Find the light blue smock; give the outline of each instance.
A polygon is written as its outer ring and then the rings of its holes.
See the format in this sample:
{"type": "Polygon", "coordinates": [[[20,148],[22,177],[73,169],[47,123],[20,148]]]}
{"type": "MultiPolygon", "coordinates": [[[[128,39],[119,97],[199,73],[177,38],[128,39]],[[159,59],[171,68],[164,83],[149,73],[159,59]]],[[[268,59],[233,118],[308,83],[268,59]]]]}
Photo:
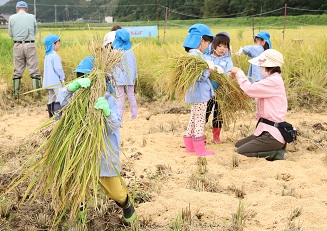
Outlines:
{"type": "MultiPolygon", "coordinates": [[[[201,75],[195,83],[194,86],[191,86],[188,91],[185,98],[185,102],[188,103],[195,103],[206,102],[210,100],[214,95],[214,90],[211,83],[209,78],[210,74],[210,72],[206,69],[207,70],[203,71],[201,75]]],[[[189,55],[193,55],[201,57],[204,60],[209,60],[212,58],[209,56],[205,55],[200,51],[196,49],[191,49],[188,53],[189,55]]]]}
{"type": "Polygon", "coordinates": [[[62,88],[60,87],[62,87],[61,83],[65,78],[64,70],[63,69],[61,60],[58,54],[54,51],[51,52],[51,53],[45,56],[44,63],[44,69],[42,87],[46,89],[62,88]],[[55,85],[57,86],[52,86],[55,85]]]}
{"type": "MultiPolygon", "coordinates": [[[[260,54],[264,52],[264,48],[262,46],[258,45],[250,45],[252,46],[247,46],[243,47],[243,52],[251,58],[254,58],[260,55],[260,54]]],[[[263,78],[260,74],[260,67],[256,65],[250,64],[249,71],[248,69],[248,74],[250,82],[254,82],[263,79],[263,78]]]]}
{"type": "MultiPolygon", "coordinates": [[[[107,126],[107,134],[104,134],[104,138],[107,148],[106,152],[102,151],[101,156],[100,177],[112,177],[117,176],[121,172],[120,161],[119,146],[120,148],[120,128],[122,121],[120,117],[117,103],[115,97],[108,92],[106,92],[105,97],[107,99],[111,112],[107,119],[106,128],[107,126]]],[[[72,95],[74,94],[68,91],[68,85],[59,91],[57,98],[63,108],[67,104],[69,99],[72,95]]]]}
{"type": "Polygon", "coordinates": [[[117,86],[133,85],[135,84],[135,80],[138,76],[137,74],[137,70],[136,59],[133,51],[132,50],[128,50],[124,51],[125,50],[120,50],[122,53],[123,57],[121,63],[114,67],[113,70],[112,74],[117,86]]]}

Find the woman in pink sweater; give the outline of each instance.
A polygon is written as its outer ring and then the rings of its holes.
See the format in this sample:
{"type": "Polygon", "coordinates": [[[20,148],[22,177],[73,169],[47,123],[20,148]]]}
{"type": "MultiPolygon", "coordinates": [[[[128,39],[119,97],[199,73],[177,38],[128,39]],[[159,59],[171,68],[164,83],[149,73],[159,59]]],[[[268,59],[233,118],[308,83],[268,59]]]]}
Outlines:
{"type": "Polygon", "coordinates": [[[262,122],[262,118],[278,123],[285,121],[286,114],[288,105],[287,100],[284,83],[281,74],[281,67],[284,63],[283,55],[275,49],[268,49],[259,56],[248,61],[252,64],[260,66],[260,73],[264,78],[257,82],[251,83],[240,68],[234,67],[231,70],[231,77],[236,78],[241,89],[251,98],[257,98],[257,116],[258,122],[255,130],[253,134],[238,141],[235,145],[238,153],[250,157],[264,157],[268,160],[280,160],[284,159],[286,143],[279,130],[275,127],[262,122]]]}

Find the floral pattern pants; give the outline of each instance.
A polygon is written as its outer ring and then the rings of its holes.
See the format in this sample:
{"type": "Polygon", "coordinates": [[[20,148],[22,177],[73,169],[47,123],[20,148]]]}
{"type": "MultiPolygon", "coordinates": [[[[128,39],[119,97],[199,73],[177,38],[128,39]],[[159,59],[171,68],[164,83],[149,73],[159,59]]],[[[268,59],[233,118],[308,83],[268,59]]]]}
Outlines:
{"type": "Polygon", "coordinates": [[[204,128],[206,121],[206,114],[207,102],[202,102],[200,103],[193,103],[191,109],[191,114],[187,128],[186,133],[186,137],[200,137],[204,136],[204,128]]]}

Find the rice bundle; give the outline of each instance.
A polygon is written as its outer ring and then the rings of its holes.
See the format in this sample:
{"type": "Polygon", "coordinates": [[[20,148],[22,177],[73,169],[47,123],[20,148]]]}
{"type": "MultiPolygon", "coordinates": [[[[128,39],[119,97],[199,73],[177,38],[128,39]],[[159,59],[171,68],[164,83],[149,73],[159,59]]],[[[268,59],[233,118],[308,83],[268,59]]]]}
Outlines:
{"type": "MultiPolygon", "coordinates": [[[[94,106],[98,98],[104,96],[106,87],[105,78],[106,74],[103,70],[109,70],[121,60],[121,56],[119,52],[115,52],[108,50],[95,50],[95,59],[94,68],[88,76],[91,80],[91,86],[85,89],[81,89],[75,92],[68,104],[64,107],[62,117],[55,125],[49,136],[36,151],[35,154],[42,156],[24,169],[12,182],[8,192],[14,188],[25,180],[31,178],[23,199],[24,201],[28,196],[31,201],[35,200],[39,196],[45,196],[50,193],[52,201],[52,206],[55,211],[54,218],[54,222],[59,223],[62,217],[70,210],[70,222],[74,222],[79,212],[79,208],[87,199],[90,193],[90,185],[93,188],[94,202],[96,206],[97,200],[97,192],[101,160],[100,156],[102,151],[106,151],[104,131],[106,135],[106,118],[101,111],[95,109],[94,106]]],[[[45,126],[50,125],[53,120],[51,118],[45,126]]]]}
{"type": "MultiPolygon", "coordinates": [[[[203,59],[198,56],[180,56],[169,59],[168,70],[166,72],[168,79],[166,91],[171,98],[175,98],[182,101],[185,97],[190,88],[194,85],[203,71],[209,67],[203,59]]],[[[225,123],[235,122],[239,116],[238,112],[248,112],[253,110],[253,102],[243,91],[239,86],[236,79],[232,79],[225,74],[219,74],[215,71],[213,71],[209,78],[218,82],[219,86],[217,90],[215,90],[215,99],[218,103],[222,118],[225,123]]]]}

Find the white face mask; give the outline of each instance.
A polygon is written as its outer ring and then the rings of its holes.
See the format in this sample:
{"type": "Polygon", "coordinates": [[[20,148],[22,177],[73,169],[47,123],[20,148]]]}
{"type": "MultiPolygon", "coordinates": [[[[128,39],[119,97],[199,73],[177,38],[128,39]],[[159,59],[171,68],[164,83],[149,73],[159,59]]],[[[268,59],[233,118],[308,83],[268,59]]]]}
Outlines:
{"type": "Polygon", "coordinates": [[[260,75],[264,78],[265,78],[271,74],[265,70],[267,69],[264,67],[260,67],[260,75]]]}

